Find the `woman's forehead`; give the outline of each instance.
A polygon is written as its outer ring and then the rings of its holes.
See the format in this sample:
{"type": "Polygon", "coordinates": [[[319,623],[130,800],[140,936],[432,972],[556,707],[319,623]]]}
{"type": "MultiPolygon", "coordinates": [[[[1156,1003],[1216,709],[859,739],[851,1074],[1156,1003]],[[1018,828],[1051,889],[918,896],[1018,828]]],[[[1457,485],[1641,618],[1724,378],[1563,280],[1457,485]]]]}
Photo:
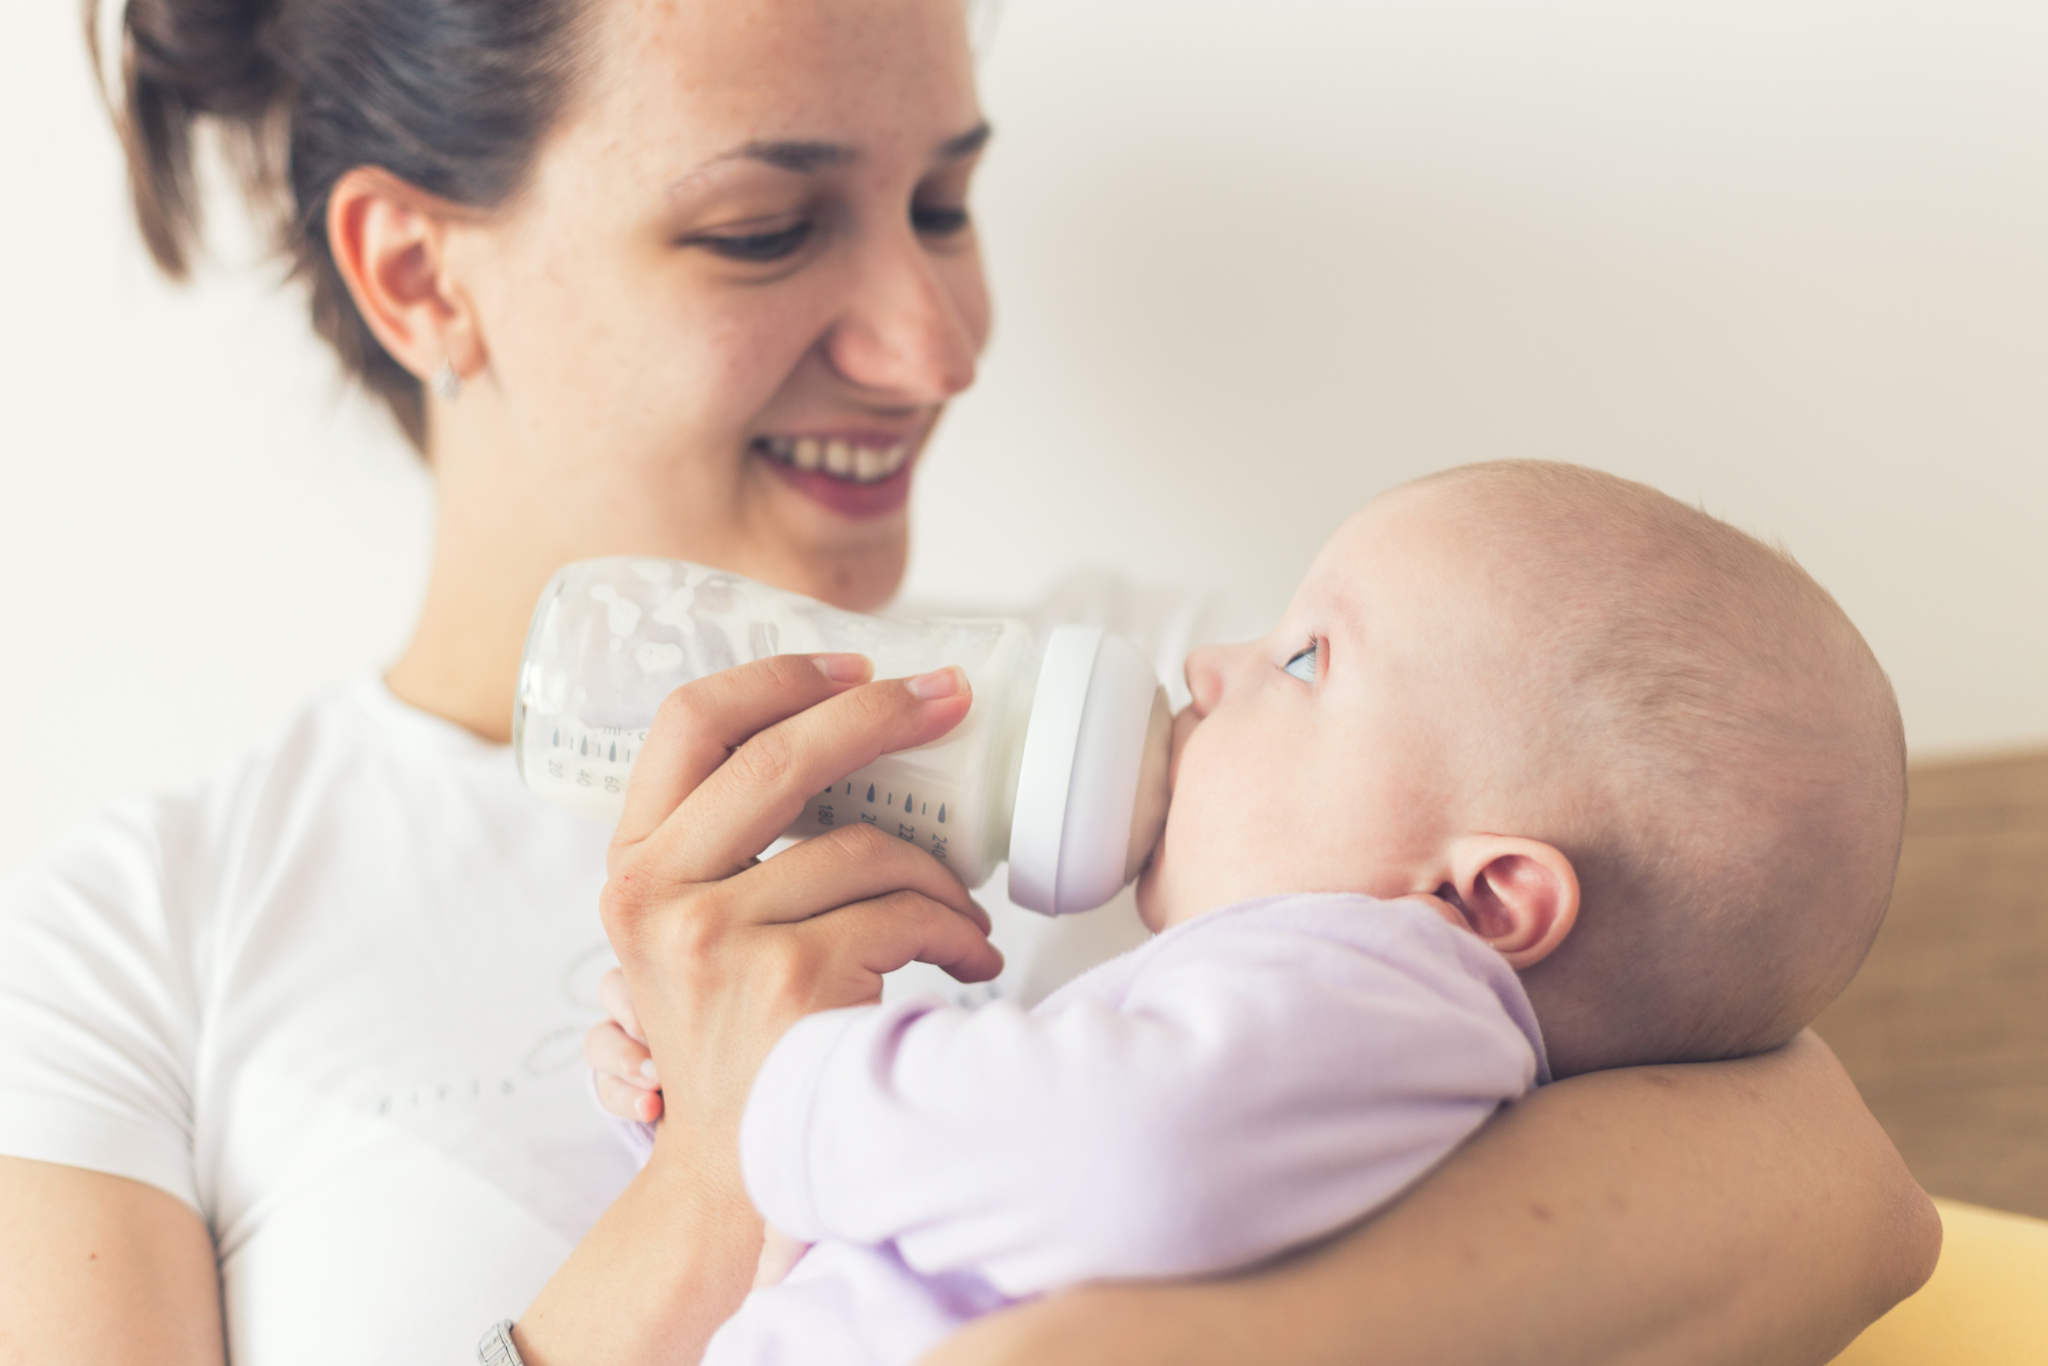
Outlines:
{"type": "Polygon", "coordinates": [[[593,108],[608,136],[662,142],[687,169],[754,141],[807,141],[849,145],[905,143],[920,147],[969,130],[980,121],[962,0],[607,0],[587,0],[599,8],[593,108]]]}

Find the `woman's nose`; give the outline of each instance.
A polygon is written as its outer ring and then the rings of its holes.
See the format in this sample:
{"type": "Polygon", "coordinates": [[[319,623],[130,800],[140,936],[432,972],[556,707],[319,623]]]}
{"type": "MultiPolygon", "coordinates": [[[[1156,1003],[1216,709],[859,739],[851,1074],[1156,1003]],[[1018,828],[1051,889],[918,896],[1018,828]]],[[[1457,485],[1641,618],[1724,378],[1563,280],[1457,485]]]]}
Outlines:
{"type": "Polygon", "coordinates": [[[833,368],[851,383],[901,402],[920,405],[942,403],[972,384],[986,328],[985,287],[975,260],[936,260],[914,233],[906,231],[868,249],[849,310],[826,338],[826,354],[833,368]]]}

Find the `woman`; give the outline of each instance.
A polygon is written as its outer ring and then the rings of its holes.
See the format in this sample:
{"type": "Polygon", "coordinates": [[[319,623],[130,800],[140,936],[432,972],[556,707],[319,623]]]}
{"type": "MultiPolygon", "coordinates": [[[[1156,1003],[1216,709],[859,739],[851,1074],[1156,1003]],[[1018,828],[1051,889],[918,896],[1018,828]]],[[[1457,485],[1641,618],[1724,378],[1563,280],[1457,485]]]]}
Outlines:
{"type": "MultiPolygon", "coordinates": [[[[802,756],[839,764],[941,728],[963,700],[773,663],[698,692],[664,729],[676,756],[668,791],[636,790],[605,903],[673,1102],[655,1160],[631,1183],[571,1064],[603,942],[591,911],[604,871],[604,840],[520,792],[505,752],[511,683],[530,604],[556,565],[588,554],[666,554],[711,562],[854,608],[886,601],[903,572],[907,484],[942,405],[971,381],[989,316],[965,195],[985,137],[957,0],[289,0],[133,0],[124,109],[137,206],[157,259],[178,270],[191,240],[190,134],[208,116],[241,138],[259,192],[287,191],[290,245],[312,288],[315,324],[423,448],[440,491],[435,566],[416,638],[384,679],[315,706],[280,745],[199,792],[115,815],[0,902],[0,1338],[27,1360],[459,1360],[489,1322],[512,1314],[530,1366],[682,1360],[744,1291],[761,1233],[731,1177],[729,1061],[798,1010],[859,998],[880,970],[917,954],[988,968],[972,905],[902,850],[825,845],[778,867],[779,891],[740,874],[802,756]],[[785,721],[783,755],[749,737],[785,721]],[[782,925],[794,895],[815,918],[782,925]]],[[[1768,1059],[1577,1078],[1519,1105],[1386,1216],[1310,1255],[1223,1285],[1087,1290],[982,1322],[938,1354],[946,1360],[1820,1360],[1927,1273],[1935,1236],[1929,1210],[1825,1049],[1809,1038],[1768,1059]]]]}

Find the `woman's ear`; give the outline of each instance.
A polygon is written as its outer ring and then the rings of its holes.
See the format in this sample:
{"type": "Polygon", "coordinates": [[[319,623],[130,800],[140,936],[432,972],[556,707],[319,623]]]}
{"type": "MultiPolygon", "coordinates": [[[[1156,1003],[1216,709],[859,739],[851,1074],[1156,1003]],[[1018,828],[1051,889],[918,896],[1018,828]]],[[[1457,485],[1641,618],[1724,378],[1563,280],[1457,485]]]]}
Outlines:
{"type": "Polygon", "coordinates": [[[424,382],[436,375],[446,363],[462,378],[472,374],[486,362],[474,312],[449,278],[446,258],[452,207],[383,169],[365,166],[351,169],[336,182],[328,202],[327,227],[331,253],[365,323],[391,356],[424,382]]]}
{"type": "Polygon", "coordinates": [[[1563,942],[1575,924],[1580,898],[1577,876],[1568,859],[1553,846],[1537,841],[1505,836],[1463,836],[1451,849],[1452,876],[1468,928],[1497,950],[1514,970],[1521,971],[1543,960],[1563,942]]]}

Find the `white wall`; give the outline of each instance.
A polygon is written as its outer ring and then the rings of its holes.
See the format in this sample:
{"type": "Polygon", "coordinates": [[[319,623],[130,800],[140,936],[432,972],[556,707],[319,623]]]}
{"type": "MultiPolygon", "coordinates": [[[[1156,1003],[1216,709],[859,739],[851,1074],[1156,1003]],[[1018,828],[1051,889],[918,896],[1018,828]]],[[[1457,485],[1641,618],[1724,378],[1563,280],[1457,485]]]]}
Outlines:
{"type": "MultiPolygon", "coordinates": [[[[1785,543],[1843,600],[1895,677],[1918,754],[2048,741],[2048,9],[2031,0],[1439,0],[1007,0],[984,76],[999,135],[979,199],[1000,314],[982,385],[952,416],[923,478],[913,592],[1016,599],[1078,562],[1165,580],[1240,578],[1277,593],[1349,509],[1389,483],[1444,465],[1511,454],[1575,459],[1644,479],[1785,543]]],[[[289,296],[258,269],[223,268],[192,293],[159,284],[126,226],[115,147],[91,94],[69,4],[19,6],[0,56],[0,461],[1,706],[9,724],[0,797],[0,873],[115,794],[187,778],[277,726],[310,689],[396,651],[421,588],[429,492],[395,439],[337,385],[289,296]]]]}

